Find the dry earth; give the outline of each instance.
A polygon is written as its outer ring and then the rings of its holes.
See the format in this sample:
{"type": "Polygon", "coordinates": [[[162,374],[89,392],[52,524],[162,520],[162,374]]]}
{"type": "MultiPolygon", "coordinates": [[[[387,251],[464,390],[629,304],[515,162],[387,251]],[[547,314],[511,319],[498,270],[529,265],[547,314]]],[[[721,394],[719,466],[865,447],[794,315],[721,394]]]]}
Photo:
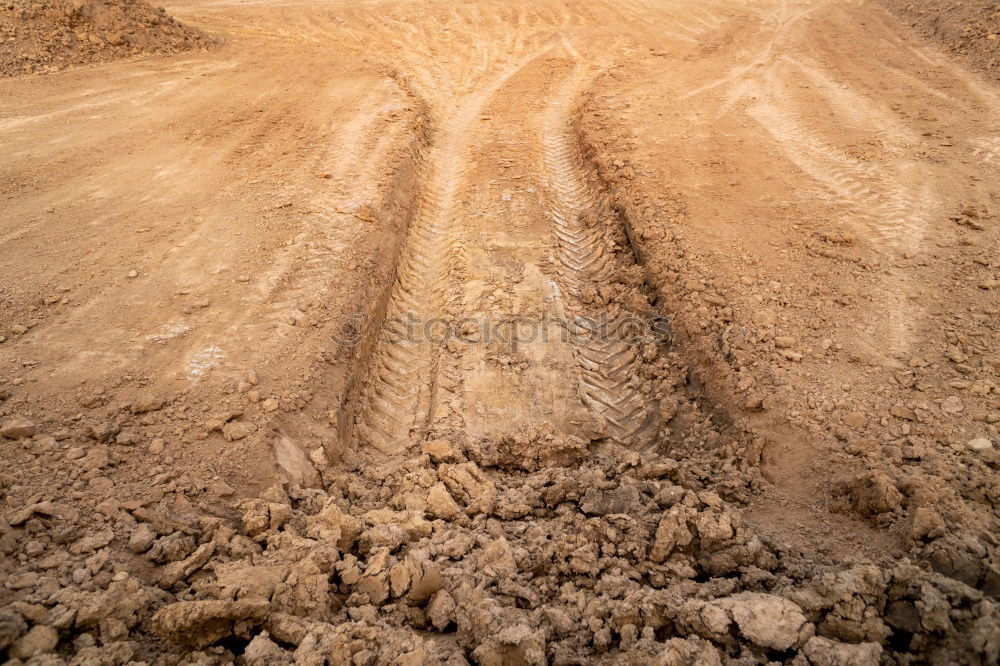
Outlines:
{"type": "Polygon", "coordinates": [[[13,663],[50,664],[767,664],[996,664],[1000,658],[1000,348],[1000,89],[943,53],[877,4],[834,0],[413,1],[188,0],[169,7],[171,40],[151,21],[132,23],[135,48],[48,50],[59,64],[135,57],[0,81],[0,491],[0,648],[13,663]],[[162,37],[164,48],[216,47],[142,58],[162,37]]]}

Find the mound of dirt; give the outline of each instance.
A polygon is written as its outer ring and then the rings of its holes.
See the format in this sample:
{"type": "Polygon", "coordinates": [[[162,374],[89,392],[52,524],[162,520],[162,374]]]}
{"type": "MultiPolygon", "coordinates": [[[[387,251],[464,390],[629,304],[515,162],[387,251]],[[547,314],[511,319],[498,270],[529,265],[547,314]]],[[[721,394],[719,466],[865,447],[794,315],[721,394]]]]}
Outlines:
{"type": "Polygon", "coordinates": [[[140,0],[11,0],[0,4],[0,77],[60,70],[71,65],[114,60],[130,56],[173,52],[210,45],[213,40],[202,32],[182,24],[166,14],[162,8],[155,8],[140,0]]]}
{"type": "Polygon", "coordinates": [[[883,0],[883,4],[891,11],[908,22],[921,33],[935,40],[951,52],[958,54],[975,66],[986,72],[993,78],[1000,78],[1000,6],[994,0],[970,0],[963,2],[953,2],[949,0],[883,0]]]}

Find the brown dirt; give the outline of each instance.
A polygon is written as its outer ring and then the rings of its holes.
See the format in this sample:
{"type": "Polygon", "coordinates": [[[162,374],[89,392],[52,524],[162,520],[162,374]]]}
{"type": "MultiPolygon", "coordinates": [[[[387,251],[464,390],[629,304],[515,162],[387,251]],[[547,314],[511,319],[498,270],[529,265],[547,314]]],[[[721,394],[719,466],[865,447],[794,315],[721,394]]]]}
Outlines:
{"type": "Polygon", "coordinates": [[[922,34],[936,41],[948,51],[957,55],[975,67],[981,69],[994,79],[1000,78],[1000,6],[993,0],[965,0],[958,2],[947,0],[882,0],[883,4],[922,34]]]}
{"type": "Polygon", "coordinates": [[[71,65],[109,61],[132,56],[170,53],[211,46],[215,40],[198,30],[179,23],[160,8],[154,8],[142,0],[7,0],[0,4],[0,77],[59,71],[71,65]]]}
{"type": "Polygon", "coordinates": [[[223,39],[220,48],[0,81],[0,379],[0,494],[0,652],[26,663],[677,664],[996,664],[1000,656],[999,440],[1000,90],[919,40],[881,8],[852,2],[472,2],[190,2],[168,8],[182,21],[223,39]]]}

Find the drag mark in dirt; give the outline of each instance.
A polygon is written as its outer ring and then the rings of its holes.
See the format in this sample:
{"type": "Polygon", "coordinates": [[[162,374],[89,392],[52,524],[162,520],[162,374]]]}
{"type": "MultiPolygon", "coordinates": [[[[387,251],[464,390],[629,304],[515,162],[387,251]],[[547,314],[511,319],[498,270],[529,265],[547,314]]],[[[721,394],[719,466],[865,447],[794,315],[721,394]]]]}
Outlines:
{"type": "Polygon", "coordinates": [[[578,386],[579,397],[592,413],[608,421],[615,439],[628,443],[643,443],[657,432],[657,419],[648,399],[638,384],[639,369],[643,362],[639,347],[626,338],[632,333],[623,318],[608,317],[603,313],[587,311],[586,292],[607,282],[614,271],[618,260],[609,247],[599,215],[606,211],[587,179],[571,119],[576,92],[586,76],[586,71],[578,66],[570,75],[548,108],[544,123],[544,170],[549,189],[552,221],[558,249],[559,278],[568,296],[574,352],[579,371],[578,386]]]}

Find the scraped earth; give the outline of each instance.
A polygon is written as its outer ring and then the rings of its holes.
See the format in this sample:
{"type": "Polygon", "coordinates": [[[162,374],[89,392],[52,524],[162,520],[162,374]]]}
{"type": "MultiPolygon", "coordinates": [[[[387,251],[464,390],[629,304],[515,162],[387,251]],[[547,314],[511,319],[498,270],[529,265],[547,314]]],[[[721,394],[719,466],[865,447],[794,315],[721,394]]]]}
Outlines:
{"type": "Polygon", "coordinates": [[[0,418],[2,518],[0,525],[0,648],[12,663],[481,664],[994,664],[1000,661],[1000,451],[1000,224],[1000,95],[993,80],[955,61],[876,3],[808,0],[586,2],[243,2],[186,0],[167,8],[197,50],[166,56],[121,49],[113,62],[0,81],[0,418]]]}

